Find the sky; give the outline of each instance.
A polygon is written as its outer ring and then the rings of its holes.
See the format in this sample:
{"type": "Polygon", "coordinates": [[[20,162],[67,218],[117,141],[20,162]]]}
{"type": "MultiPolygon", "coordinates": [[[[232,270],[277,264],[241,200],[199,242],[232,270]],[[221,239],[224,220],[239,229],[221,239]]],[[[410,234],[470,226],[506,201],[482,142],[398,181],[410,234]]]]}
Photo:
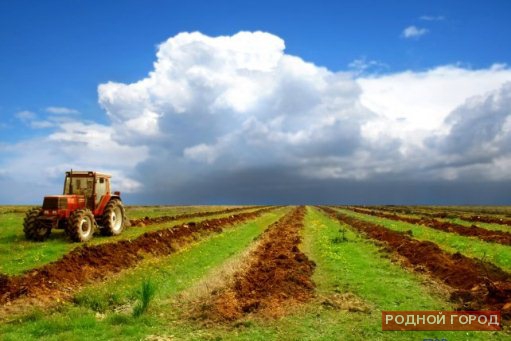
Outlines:
{"type": "Polygon", "coordinates": [[[44,195],[61,193],[64,172],[70,168],[111,172],[114,185],[130,204],[511,204],[511,55],[509,14],[511,9],[510,1],[263,1],[83,1],[18,1],[0,0],[0,204],[33,204],[41,202],[44,195]]]}

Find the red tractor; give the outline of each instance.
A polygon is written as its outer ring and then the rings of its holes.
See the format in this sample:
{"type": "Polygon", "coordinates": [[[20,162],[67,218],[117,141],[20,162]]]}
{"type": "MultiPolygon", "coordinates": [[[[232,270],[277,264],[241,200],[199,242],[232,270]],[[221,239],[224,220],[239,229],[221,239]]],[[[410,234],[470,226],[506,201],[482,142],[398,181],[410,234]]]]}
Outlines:
{"type": "Polygon", "coordinates": [[[125,211],[120,196],[120,192],[111,193],[110,186],[110,175],[89,171],[68,171],[65,176],[63,195],[45,196],[42,208],[36,207],[28,211],[24,220],[24,231],[26,238],[30,240],[41,241],[47,239],[53,228],[64,229],[73,241],[82,242],[90,240],[98,227],[101,234],[111,236],[120,234],[125,226],[125,211]]]}

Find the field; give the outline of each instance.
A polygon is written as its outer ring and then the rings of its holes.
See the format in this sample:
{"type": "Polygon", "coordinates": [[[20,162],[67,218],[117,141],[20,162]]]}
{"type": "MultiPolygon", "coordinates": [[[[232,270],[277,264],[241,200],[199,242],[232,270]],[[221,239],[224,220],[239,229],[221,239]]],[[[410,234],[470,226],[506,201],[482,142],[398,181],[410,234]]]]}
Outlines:
{"type": "Polygon", "coordinates": [[[87,244],[71,243],[62,231],[54,231],[48,240],[42,243],[26,241],[21,229],[26,206],[5,206],[0,208],[0,340],[116,340],[401,340],[445,339],[450,340],[506,340],[511,338],[511,207],[307,206],[151,206],[129,207],[127,213],[132,223],[119,237],[104,237],[97,235],[87,244]],[[503,317],[502,332],[420,331],[394,332],[381,330],[383,310],[500,310],[503,317]]]}

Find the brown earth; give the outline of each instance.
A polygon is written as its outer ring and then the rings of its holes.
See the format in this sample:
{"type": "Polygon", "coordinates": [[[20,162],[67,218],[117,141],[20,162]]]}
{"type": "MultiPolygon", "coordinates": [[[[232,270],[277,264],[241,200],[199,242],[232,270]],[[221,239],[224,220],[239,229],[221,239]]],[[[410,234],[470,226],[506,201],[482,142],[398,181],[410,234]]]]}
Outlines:
{"type": "Polygon", "coordinates": [[[511,245],[511,233],[502,231],[489,230],[473,225],[469,227],[457,224],[437,220],[429,218],[418,218],[401,216],[394,213],[387,213],[379,211],[363,209],[352,207],[347,208],[355,212],[374,216],[393,220],[397,221],[401,221],[413,224],[418,224],[442,231],[459,234],[465,236],[473,236],[485,241],[497,243],[505,245],[511,245]]]}
{"type": "MultiPolygon", "coordinates": [[[[507,219],[499,217],[484,215],[474,215],[468,216],[464,214],[455,212],[445,212],[425,213],[427,212],[413,210],[405,207],[377,207],[377,209],[389,212],[405,214],[414,214],[418,215],[431,217],[436,218],[458,218],[466,221],[473,222],[479,222],[495,224],[506,225],[511,226],[511,219],[507,219]]],[[[357,208],[366,209],[372,209],[371,207],[357,206],[357,208]]]]}
{"type": "Polygon", "coordinates": [[[505,225],[510,226],[511,226],[511,219],[507,219],[487,216],[474,215],[472,216],[465,216],[459,217],[464,220],[476,222],[480,222],[505,225]]]}
{"type": "Polygon", "coordinates": [[[105,278],[109,274],[116,273],[126,268],[134,266],[143,258],[143,254],[149,254],[160,256],[171,254],[179,246],[198,239],[202,236],[222,232],[222,228],[252,220],[275,208],[265,208],[252,212],[241,213],[224,218],[211,219],[196,223],[188,223],[166,229],[146,233],[133,240],[123,240],[111,243],[96,245],[85,245],[75,249],[57,261],[29,271],[21,275],[8,277],[1,275],[0,283],[0,316],[4,307],[11,306],[17,300],[23,298],[30,298],[34,301],[39,302],[70,298],[71,294],[85,283],[105,278]]]}
{"type": "Polygon", "coordinates": [[[388,212],[402,214],[409,214],[435,218],[457,218],[460,217],[452,212],[447,212],[443,211],[431,213],[426,212],[412,209],[408,207],[398,206],[351,206],[356,208],[368,210],[375,210],[388,212]]]}
{"type": "Polygon", "coordinates": [[[253,209],[257,209],[262,208],[268,206],[247,206],[243,207],[239,207],[235,208],[214,211],[191,213],[184,214],[171,216],[147,217],[136,219],[129,219],[131,226],[136,226],[142,227],[147,225],[154,224],[169,222],[179,220],[210,216],[231,213],[253,209]]]}
{"type": "Polygon", "coordinates": [[[311,277],[316,264],[298,249],[301,240],[299,232],[303,227],[303,220],[305,213],[305,207],[299,207],[291,212],[269,227],[264,233],[258,246],[251,255],[247,267],[235,273],[231,282],[224,288],[214,292],[207,302],[195,308],[194,317],[207,321],[224,322],[236,320],[248,314],[255,313],[264,317],[275,317],[285,314],[288,309],[295,304],[309,300],[313,296],[315,286],[311,277]]]}
{"type": "Polygon", "coordinates": [[[340,213],[330,208],[322,207],[324,211],[332,217],[364,233],[369,237],[382,242],[386,245],[389,252],[395,252],[406,259],[409,265],[420,271],[427,270],[431,275],[454,289],[450,299],[459,304],[460,309],[469,310],[502,310],[502,316],[507,320],[511,319],[511,275],[492,264],[481,260],[467,257],[459,253],[452,254],[442,250],[437,244],[427,241],[418,241],[405,234],[390,230],[382,226],[359,220],[340,213]]]}

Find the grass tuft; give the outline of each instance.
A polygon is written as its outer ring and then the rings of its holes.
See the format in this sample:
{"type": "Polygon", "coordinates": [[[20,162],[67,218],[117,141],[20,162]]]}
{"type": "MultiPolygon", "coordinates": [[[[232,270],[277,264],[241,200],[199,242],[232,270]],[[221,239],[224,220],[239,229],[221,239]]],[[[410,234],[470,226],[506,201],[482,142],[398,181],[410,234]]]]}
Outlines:
{"type": "Polygon", "coordinates": [[[156,292],[156,286],[149,280],[143,280],[138,302],[135,306],[133,310],[133,317],[139,317],[147,311],[150,301],[153,299],[156,292]]]}
{"type": "Polygon", "coordinates": [[[41,310],[36,308],[35,310],[23,316],[22,317],[19,321],[20,323],[29,322],[35,322],[41,320],[45,317],[45,314],[41,310]]]}
{"type": "Polygon", "coordinates": [[[112,325],[126,325],[130,323],[131,323],[131,317],[128,315],[117,313],[110,315],[107,319],[108,322],[112,325]]]}
{"type": "Polygon", "coordinates": [[[337,244],[345,242],[349,241],[348,240],[347,236],[346,238],[346,234],[347,230],[344,228],[340,228],[339,231],[341,234],[341,236],[337,236],[331,239],[333,244],[337,244]]]}
{"type": "Polygon", "coordinates": [[[104,313],[108,308],[109,304],[102,296],[91,292],[87,292],[85,293],[81,293],[77,295],[73,298],[73,303],[80,306],[86,307],[96,312],[104,313]]]}

